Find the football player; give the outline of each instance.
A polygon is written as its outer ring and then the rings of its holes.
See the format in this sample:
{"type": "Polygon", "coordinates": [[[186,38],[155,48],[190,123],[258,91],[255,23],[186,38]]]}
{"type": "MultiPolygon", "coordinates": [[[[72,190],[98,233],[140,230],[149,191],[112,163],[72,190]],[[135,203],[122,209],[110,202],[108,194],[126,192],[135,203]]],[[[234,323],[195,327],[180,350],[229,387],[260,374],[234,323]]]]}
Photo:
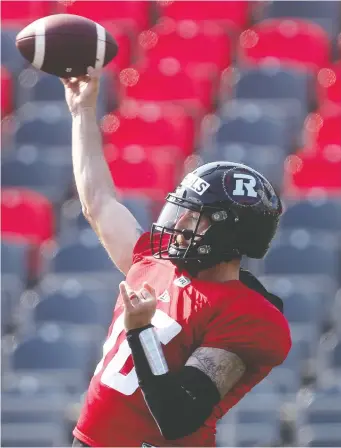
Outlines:
{"type": "Polygon", "coordinates": [[[163,210],[149,233],[144,233],[131,213],[117,200],[112,179],[102,151],[101,134],[96,121],[96,107],[99,74],[91,68],[87,77],[64,81],[67,102],[73,118],[72,154],[75,179],[83,211],[114,263],[126,276],[126,281],[122,283],[102,357],[91,380],[74,434],[74,446],[111,447],[136,446],[215,446],[216,422],[276,366],[284,361],[291,347],[289,326],[281,311],[281,301],[272,295],[249,273],[240,270],[241,257],[263,258],[276,231],[282,209],[280,199],[267,179],[251,168],[237,163],[217,162],[202,166],[186,176],[173,193],[168,194],[163,210]]]}

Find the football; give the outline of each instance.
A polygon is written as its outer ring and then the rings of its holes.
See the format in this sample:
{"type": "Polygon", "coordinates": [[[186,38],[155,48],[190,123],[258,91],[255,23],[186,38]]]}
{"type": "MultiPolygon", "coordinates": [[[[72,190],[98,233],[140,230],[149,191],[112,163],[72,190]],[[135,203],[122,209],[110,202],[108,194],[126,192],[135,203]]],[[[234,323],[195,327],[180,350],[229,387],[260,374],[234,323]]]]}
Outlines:
{"type": "Polygon", "coordinates": [[[87,74],[87,67],[102,68],[114,58],[118,51],[118,46],[114,39],[103,26],[89,19],[80,16],[69,14],[56,14],[39,19],[29,25],[19,32],[16,38],[16,45],[22,56],[30,62],[35,68],[62,78],[77,77],[87,74]]]}

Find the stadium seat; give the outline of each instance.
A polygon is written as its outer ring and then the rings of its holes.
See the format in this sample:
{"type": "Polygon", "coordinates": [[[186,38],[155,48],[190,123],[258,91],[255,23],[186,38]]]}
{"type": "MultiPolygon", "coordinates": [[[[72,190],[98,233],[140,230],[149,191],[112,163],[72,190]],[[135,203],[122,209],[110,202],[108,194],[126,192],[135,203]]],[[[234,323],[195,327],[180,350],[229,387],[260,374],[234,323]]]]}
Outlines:
{"type": "Polygon", "coordinates": [[[216,75],[231,64],[232,54],[232,43],[228,38],[222,27],[213,22],[199,23],[187,21],[181,22],[165,21],[144,32],[139,35],[139,52],[141,60],[148,66],[152,65],[157,66],[162,63],[165,59],[172,58],[178,61],[184,70],[206,70],[208,78],[216,75]]]}
{"type": "Polygon", "coordinates": [[[339,107],[341,104],[341,59],[333,64],[325,67],[320,70],[317,77],[318,83],[318,92],[319,100],[321,107],[326,101],[333,103],[339,107]]]}
{"type": "MultiPolygon", "coordinates": [[[[331,354],[331,359],[332,365],[340,374],[341,370],[341,341],[337,341],[339,342],[333,347],[331,354]]],[[[341,413],[341,408],[340,411],[341,413]]]]}
{"type": "MultiPolygon", "coordinates": [[[[311,424],[338,424],[341,420],[341,394],[339,391],[338,395],[335,391],[333,395],[323,393],[322,391],[318,391],[314,396],[310,403],[309,402],[304,411],[304,419],[306,423],[311,424]]],[[[341,430],[340,433],[341,436],[341,430]]]]}
{"type": "Polygon", "coordinates": [[[1,116],[2,118],[12,112],[13,104],[13,88],[12,81],[9,71],[2,65],[0,69],[1,70],[0,74],[1,78],[1,116]]]}
{"type": "MultiPolygon", "coordinates": [[[[7,68],[10,72],[14,74],[18,74],[22,68],[28,65],[28,63],[21,55],[17,50],[15,42],[16,36],[20,29],[14,28],[14,29],[6,27],[4,22],[2,22],[1,33],[1,64],[7,68]]],[[[1,3],[3,4],[5,3],[9,5],[16,6],[12,1],[6,1],[1,3]]],[[[22,3],[28,3],[27,1],[22,3]]],[[[18,4],[18,2],[15,3],[18,4]]]]}
{"type": "Polygon", "coordinates": [[[51,2],[33,0],[25,1],[21,1],[13,2],[9,0],[2,1],[1,16],[2,14],[1,20],[3,24],[8,27],[11,26],[18,26],[23,27],[36,20],[42,17],[47,16],[55,12],[55,8],[56,2],[51,1],[51,2]]]}
{"type": "Polygon", "coordinates": [[[229,6],[227,9],[225,4],[219,1],[211,0],[206,0],[197,3],[193,9],[192,1],[178,1],[159,2],[160,8],[160,13],[164,19],[166,17],[179,21],[192,20],[200,22],[203,21],[213,21],[224,25],[233,30],[243,29],[247,25],[249,9],[249,2],[245,2],[233,1],[229,2],[229,6]]]}
{"type": "Polygon", "coordinates": [[[314,72],[326,66],[329,60],[329,43],[328,36],[324,30],[316,24],[301,20],[268,19],[243,32],[239,38],[239,57],[240,63],[244,65],[261,64],[280,64],[284,67],[310,70],[314,72]],[[310,51],[305,50],[309,47],[310,51]]]}
{"type": "Polygon", "coordinates": [[[2,274],[9,274],[18,277],[24,284],[26,281],[28,276],[29,260],[29,245],[24,242],[6,241],[6,239],[2,237],[1,246],[1,270],[2,274]]]}
{"type": "Polygon", "coordinates": [[[312,297],[309,294],[309,297],[301,294],[293,294],[286,297],[284,301],[284,312],[286,317],[291,324],[305,326],[303,325],[312,326],[319,331],[321,324],[321,320],[323,316],[322,309],[323,305],[320,301],[318,296],[312,297]]]}
{"type": "Polygon", "coordinates": [[[339,196],[341,191],[341,159],[339,150],[336,146],[337,151],[332,150],[328,155],[327,147],[323,153],[312,156],[309,152],[304,151],[300,151],[294,156],[287,159],[284,183],[284,194],[290,198],[296,198],[305,197],[309,194],[316,192],[325,192],[331,196],[339,196]]]}
{"type": "Polygon", "coordinates": [[[126,197],[122,196],[122,202],[134,216],[144,231],[150,231],[151,225],[154,221],[153,214],[153,202],[148,197],[142,196],[130,196],[126,197]]]}
{"type": "Polygon", "coordinates": [[[95,276],[96,273],[105,273],[109,274],[115,272],[115,268],[113,263],[110,259],[105,250],[92,230],[88,229],[84,229],[78,236],[78,240],[64,246],[59,247],[52,255],[52,257],[49,263],[49,271],[54,273],[63,274],[68,274],[72,276],[76,274],[83,275],[91,275],[95,276]]]}
{"type": "Polygon", "coordinates": [[[1,290],[1,337],[7,333],[11,332],[12,328],[13,318],[13,308],[11,298],[9,294],[8,295],[6,291],[1,290]]]}
{"type": "Polygon", "coordinates": [[[323,241],[316,241],[314,235],[305,230],[293,231],[289,237],[284,241],[272,247],[269,251],[264,260],[265,274],[280,274],[285,275],[296,274],[307,275],[318,274],[323,275],[338,276],[339,261],[335,249],[326,245],[323,241]]]}
{"type": "Polygon", "coordinates": [[[71,399],[56,383],[43,385],[38,381],[31,377],[27,376],[22,378],[20,382],[2,388],[2,444],[7,447],[16,446],[36,447],[57,446],[67,446],[67,430],[64,423],[65,415],[65,411],[70,403],[71,399]]]}
{"type": "Polygon", "coordinates": [[[312,198],[310,199],[304,200],[286,205],[285,211],[281,218],[280,225],[282,229],[304,228],[314,230],[319,230],[331,232],[339,232],[341,227],[341,201],[324,198],[312,198]]]}
{"type": "Polygon", "coordinates": [[[268,377],[267,376],[269,382],[273,383],[278,391],[283,394],[293,394],[297,393],[300,387],[300,378],[301,372],[302,362],[304,358],[304,352],[302,349],[302,345],[295,340],[291,349],[286,359],[280,366],[276,366],[270,373],[268,377]]]}
{"type": "Polygon", "coordinates": [[[288,1],[270,2],[265,15],[270,18],[295,18],[306,19],[314,22],[323,27],[332,38],[336,36],[341,18],[340,8],[337,2],[331,1],[311,1],[306,1],[294,3],[288,1]]]}
{"type": "Polygon", "coordinates": [[[321,114],[321,125],[317,127],[316,132],[312,131],[308,137],[307,146],[314,147],[315,145],[319,148],[323,148],[329,145],[333,145],[337,146],[341,148],[341,109],[339,114],[327,115],[321,114]]]}
{"type": "MultiPolygon", "coordinates": [[[[54,203],[61,202],[67,195],[71,185],[73,176],[71,166],[64,163],[56,163],[53,157],[49,159],[41,154],[46,148],[41,148],[40,152],[36,148],[22,148],[22,151],[18,151],[15,158],[11,158],[4,161],[1,168],[2,180],[3,187],[17,187],[28,188],[42,194],[54,203]]],[[[60,154],[56,154],[58,159],[60,154]]]]}
{"type": "Polygon", "coordinates": [[[184,158],[182,153],[174,147],[162,146],[130,145],[120,148],[113,145],[106,145],[105,149],[106,159],[117,189],[125,196],[129,195],[134,196],[138,194],[147,195],[154,200],[163,200],[166,194],[174,189],[183,174],[183,168],[184,158]]]}
{"type": "Polygon", "coordinates": [[[41,117],[21,124],[15,136],[16,144],[21,145],[51,146],[70,146],[71,142],[71,117],[63,118],[59,118],[49,120],[49,117],[39,116],[41,117]]]}
{"type": "Polygon", "coordinates": [[[105,144],[120,145],[118,146],[137,144],[153,146],[161,146],[166,144],[181,149],[185,156],[192,153],[194,145],[194,122],[192,117],[180,106],[170,105],[162,107],[154,103],[143,107],[125,111],[124,109],[119,113],[113,113],[106,116],[102,122],[102,128],[104,135],[104,140],[105,144]]]}
{"type": "Polygon", "coordinates": [[[265,65],[252,69],[238,71],[232,95],[238,101],[251,99],[257,101],[260,105],[264,107],[270,102],[282,110],[284,107],[286,115],[292,124],[293,129],[296,134],[301,127],[305,116],[314,100],[313,87],[311,80],[305,73],[297,71],[265,65]]]}
{"type": "Polygon", "coordinates": [[[68,435],[66,434],[65,425],[61,423],[60,424],[52,423],[24,423],[8,423],[2,425],[2,442],[4,447],[13,447],[24,446],[27,448],[47,447],[60,446],[67,446],[68,442],[68,435]]]}
{"type": "Polygon", "coordinates": [[[31,97],[30,100],[33,101],[64,101],[65,99],[64,87],[60,80],[55,76],[39,72],[37,72],[36,82],[33,87],[30,85],[26,87],[30,90],[31,97]]]}
{"type": "Polygon", "coordinates": [[[212,81],[201,76],[200,72],[194,72],[189,74],[182,70],[178,62],[174,60],[166,60],[165,64],[160,67],[156,68],[151,67],[138,70],[134,68],[123,70],[120,74],[120,82],[125,96],[125,100],[134,100],[139,104],[150,102],[167,103],[167,102],[184,104],[191,112],[201,115],[203,111],[211,111],[213,98],[212,93],[212,81]]]}
{"type": "Polygon", "coordinates": [[[63,293],[60,291],[47,296],[42,296],[40,301],[37,304],[34,310],[34,319],[37,324],[52,322],[59,324],[65,324],[91,326],[93,325],[104,326],[108,321],[107,313],[111,314],[113,307],[108,307],[108,302],[104,300],[100,300],[100,295],[93,297],[81,291],[65,292],[63,293]]]}
{"type": "Polygon", "coordinates": [[[79,0],[75,2],[66,2],[66,7],[61,6],[60,12],[79,15],[89,18],[100,23],[111,22],[139,31],[148,28],[149,22],[149,17],[151,2],[147,1],[131,1],[127,2],[122,0],[116,1],[96,1],[96,3],[79,0]]]}
{"type": "Polygon", "coordinates": [[[66,338],[57,326],[47,325],[39,333],[30,337],[18,345],[13,354],[12,366],[14,370],[30,371],[39,370],[54,370],[58,369],[65,370],[78,370],[85,369],[87,364],[88,360],[84,358],[85,351],[80,349],[76,343],[66,338]]]}
{"type": "Polygon", "coordinates": [[[31,377],[27,376],[22,378],[18,383],[16,382],[10,386],[5,386],[2,395],[2,424],[17,423],[63,423],[65,408],[67,406],[69,397],[63,391],[61,387],[56,384],[45,384],[31,377]]]}
{"type": "Polygon", "coordinates": [[[281,398],[278,393],[259,393],[253,390],[248,394],[236,405],[235,410],[237,413],[236,418],[238,423],[247,424],[252,424],[268,422],[275,425],[279,417],[279,409],[281,398]],[[260,401],[262,404],[261,409],[259,405],[260,401]]]}
{"type": "Polygon", "coordinates": [[[220,147],[225,144],[228,145],[235,143],[282,148],[288,152],[290,148],[290,139],[286,134],[286,128],[285,123],[279,121],[275,118],[269,117],[263,114],[261,108],[256,108],[241,110],[241,114],[234,117],[232,112],[230,117],[226,116],[222,118],[221,123],[217,131],[216,138],[216,142],[220,147]]]}
{"type": "MultiPolygon", "coordinates": [[[[22,292],[23,292],[25,278],[27,277],[26,272],[23,280],[18,275],[14,274],[7,274],[4,268],[4,260],[1,260],[2,264],[1,283],[1,326],[2,324],[1,333],[2,335],[6,333],[12,333],[15,327],[16,322],[14,318],[15,316],[22,292]]],[[[5,253],[1,247],[2,253],[3,255],[5,253]]],[[[3,240],[1,244],[4,244],[3,240]]]]}
{"type": "Polygon", "coordinates": [[[286,155],[292,146],[291,137],[287,131],[288,122],[281,120],[277,117],[269,116],[259,104],[249,104],[244,107],[227,109],[221,111],[222,118],[216,117],[212,126],[208,124],[207,131],[203,125],[203,138],[201,143],[200,154],[204,162],[212,162],[216,160],[231,160],[249,165],[255,169],[260,171],[279,188],[283,185],[283,165],[286,155]]]}
{"type": "Polygon", "coordinates": [[[20,238],[33,244],[39,244],[52,238],[54,234],[54,214],[52,205],[45,197],[38,193],[27,189],[3,188],[1,191],[1,196],[2,236],[9,240],[20,238]]]}
{"type": "Polygon", "coordinates": [[[336,448],[341,446],[341,429],[339,422],[336,424],[326,424],[304,425],[300,426],[300,433],[299,440],[300,446],[315,447],[334,447],[336,448]]]}
{"type": "MultiPolygon", "coordinates": [[[[65,99],[65,95],[64,88],[61,82],[57,77],[44,73],[30,67],[21,72],[18,79],[18,86],[16,94],[16,100],[19,111],[18,118],[24,121],[36,121],[43,122],[43,126],[47,122],[55,123],[57,121],[66,121],[70,120],[70,114],[65,99]]],[[[116,97],[111,86],[113,81],[105,70],[101,75],[98,99],[97,115],[99,119],[115,106],[116,97]]],[[[66,132],[67,137],[70,132],[66,132]]]]}
{"type": "Polygon", "coordinates": [[[266,422],[258,423],[237,424],[235,428],[235,443],[233,446],[243,447],[260,446],[272,446],[275,442],[275,445],[280,438],[280,426],[278,419],[275,424],[266,422]]]}

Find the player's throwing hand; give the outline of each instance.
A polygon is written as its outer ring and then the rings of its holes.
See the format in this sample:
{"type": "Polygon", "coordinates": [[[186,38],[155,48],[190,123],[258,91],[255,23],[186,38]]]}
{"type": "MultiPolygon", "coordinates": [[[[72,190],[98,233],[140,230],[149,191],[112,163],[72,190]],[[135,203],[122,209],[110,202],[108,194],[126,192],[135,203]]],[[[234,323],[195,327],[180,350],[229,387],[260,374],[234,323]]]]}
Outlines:
{"type": "Polygon", "coordinates": [[[126,331],[143,327],[150,324],[156,310],[156,305],[157,303],[155,291],[148,283],[144,283],[142,289],[137,292],[131,289],[126,282],[121,282],[120,286],[120,290],[124,305],[124,323],[126,331]]]}
{"type": "Polygon", "coordinates": [[[72,115],[76,115],[80,110],[82,108],[91,108],[96,109],[97,99],[99,88],[100,71],[90,67],[88,69],[88,75],[75,78],[65,79],[61,78],[62,83],[64,84],[66,101],[72,115]]]}

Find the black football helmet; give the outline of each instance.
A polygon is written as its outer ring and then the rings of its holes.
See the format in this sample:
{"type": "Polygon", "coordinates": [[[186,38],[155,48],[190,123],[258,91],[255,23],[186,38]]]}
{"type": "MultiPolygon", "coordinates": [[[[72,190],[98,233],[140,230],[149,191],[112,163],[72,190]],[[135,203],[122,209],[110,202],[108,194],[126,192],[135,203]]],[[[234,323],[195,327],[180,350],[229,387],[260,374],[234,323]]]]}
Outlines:
{"type": "Polygon", "coordinates": [[[240,258],[244,255],[251,258],[262,258],[266,253],[275,234],[282,211],[281,201],[269,181],[261,174],[248,166],[231,162],[213,162],[201,166],[185,177],[175,191],[166,197],[166,203],[161,212],[157,222],[153,223],[151,233],[151,248],[154,257],[169,260],[194,276],[200,271],[213,266],[221,262],[240,258]],[[181,229],[181,218],[187,213],[191,213],[192,226],[181,229]],[[202,220],[209,223],[204,231],[200,230],[202,220]],[[178,242],[180,233],[186,241],[185,246],[178,242]]]}

